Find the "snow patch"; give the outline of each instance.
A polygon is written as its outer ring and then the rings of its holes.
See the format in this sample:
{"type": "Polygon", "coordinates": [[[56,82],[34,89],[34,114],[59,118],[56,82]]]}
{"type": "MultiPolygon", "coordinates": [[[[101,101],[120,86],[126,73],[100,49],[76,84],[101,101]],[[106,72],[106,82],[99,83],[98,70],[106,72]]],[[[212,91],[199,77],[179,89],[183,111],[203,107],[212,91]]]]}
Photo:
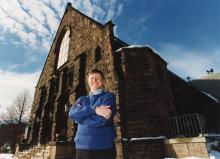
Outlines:
{"type": "Polygon", "coordinates": [[[218,152],[213,150],[209,153],[210,159],[220,159],[220,152],[218,152]]]}
{"type": "Polygon", "coordinates": [[[216,102],[218,102],[218,99],[217,99],[210,94],[203,91],[200,91],[205,94],[211,98],[216,102]]]}
{"type": "Polygon", "coordinates": [[[164,136],[159,136],[157,137],[147,137],[133,138],[122,138],[123,141],[138,141],[147,140],[151,140],[164,139],[168,139],[164,136]]]}
{"type": "Polygon", "coordinates": [[[2,153],[4,154],[0,154],[0,159],[13,159],[14,154],[13,156],[13,154],[2,153]]]}
{"type": "MultiPolygon", "coordinates": [[[[197,157],[191,156],[193,157],[189,157],[181,158],[182,159],[204,159],[206,158],[197,157]]],[[[176,158],[164,158],[167,159],[178,159],[176,158]]]]}
{"type": "Polygon", "coordinates": [[[149,48],[150,49],[155,53],[159,55],[160,55],[160,53],[150,46],[148,45],[131,45],[123,47],[122,47],[116,50],[115,52],[119,52],[123,50],[124,49],[137,48],[149,48]]]}

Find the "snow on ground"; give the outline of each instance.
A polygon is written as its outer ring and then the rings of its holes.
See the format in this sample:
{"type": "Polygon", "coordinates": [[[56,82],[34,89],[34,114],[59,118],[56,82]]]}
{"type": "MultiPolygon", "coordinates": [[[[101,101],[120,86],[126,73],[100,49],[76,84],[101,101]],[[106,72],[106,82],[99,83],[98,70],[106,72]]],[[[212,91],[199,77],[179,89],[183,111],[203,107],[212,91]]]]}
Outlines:
{"type": "Polygon", "coordinates": [[[213,150],[208,154],[210,155],[210,159],[220,159],[220,152],[218,152],[213,150]]]}
{"type": "MultiPolygon", "coordinates": [[[[193,157],[188,157],[184,158],[180,158],[183,159],[204,159],[206,158],[193,157]]],[[[164,158],[167,159],[177,159],[175,158],[164,158]]]]}
{"type": "Polygon", "coordinates": [[[13,159],[13,154],[12,154],[2,153],[4,154],[0,154],[0,159],[13,159]]]}
{"type": "MultiPolygon", "coordinates": [[[[209,153],[210,159],[220,159],[220,152],[218,152],[213,150],[209,153]]],[[[205,159],[207,158],[195,157],[191,156],[193,157],[180,158],[183,159],[205,159]]],[[[167,159],[177,159],[175,158],[164,158],[167,159]]]]}
{"type": "MultiPolygon", "coordinates": [[[[208,154],[210,155],[210,159],[220,159],[220,152],[218,152],[213,150],[208,154]]],[[[0,154],[0,159],[14,159],[13,156],[13,154],[0,154]]],[[[191,156],[193,157],[180,158],[183,159],[204,159],[206,158],[195,157],[191,156]]],[[[177,159],[175,158],[164,158],[167,159],[177,159]]]]}

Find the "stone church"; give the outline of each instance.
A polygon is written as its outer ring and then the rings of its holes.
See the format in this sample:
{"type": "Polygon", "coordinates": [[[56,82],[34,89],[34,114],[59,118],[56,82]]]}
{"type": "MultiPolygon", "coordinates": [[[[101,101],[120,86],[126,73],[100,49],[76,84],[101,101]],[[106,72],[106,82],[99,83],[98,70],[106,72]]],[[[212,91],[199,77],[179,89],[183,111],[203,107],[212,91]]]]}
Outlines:
{"type": "MultiPolygon", "coordinates": [[[[70,104],[74,103],[80,96],[88,94],[89,90],[86,78],[87,74],[91,69],[96,68],[100,69],[105,75],[105,80],[104,89],[115,93],[116,97],[117,113],[114,120],[117,136],[115,140],[117,151],[117,159],[160,159],[166,156],[177,157],[181,155],[170,140],[174,138],[185,138],[197,137],[209,132],[216,133],[220,132],[220,127],[216,121],[220,121],[219,113],[220,111],[219,103],[214,100],[204,93],[198,90],[166,68],[168,63],[156,53],[153,49],[148,46],[131,46],[121,40],[114,35],[114,24],[110,21],[103,25],[75,9],[68,3],[64,14],[54,39],[36,87],[35,92],[30,119],[26,133],[24,142],[17,145],[17,154],[18,158],[57,158],[62,159],[74,158],[75,153],[73,139],[77,129],[77,124],[68,119],[68,112],[70,108],[70,104]]],[[[208,156],[207,151],[203,149],[200,156],[208,156]]],[[[204,143],[199,142],[197,147],[204,147],[204,143]]],[[[188,152],[184,152],[186,157],[188,152]]]]}

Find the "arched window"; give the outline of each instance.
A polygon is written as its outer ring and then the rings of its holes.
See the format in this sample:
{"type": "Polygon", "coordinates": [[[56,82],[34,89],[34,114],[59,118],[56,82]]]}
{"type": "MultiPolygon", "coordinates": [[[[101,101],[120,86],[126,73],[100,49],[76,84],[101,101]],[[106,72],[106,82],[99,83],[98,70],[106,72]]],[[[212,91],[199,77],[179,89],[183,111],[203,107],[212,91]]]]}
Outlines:
{"type": "Polygon", "coordinates": [[[64,34],[60,47],[59,51],[57,69],[61,67],[67,60],[68,56],[69,45],[70,37],[70,31],[69,29],[65,32],[65,36],[64,34]]]}
{"type": "Polygon", "coordinates": [[[40,106],[44,106],[45,102],[46,102],[47,90],[46,86],[43,86],[41,89],[40,99],[40,103],[39,101],[40,106]]]}
{"type": "Polygon", "coordinates": [[[97,47],[95,51],[95,62],[99,62],[97,61],[101,60],[101,48],[99,47],[97,47]]]}

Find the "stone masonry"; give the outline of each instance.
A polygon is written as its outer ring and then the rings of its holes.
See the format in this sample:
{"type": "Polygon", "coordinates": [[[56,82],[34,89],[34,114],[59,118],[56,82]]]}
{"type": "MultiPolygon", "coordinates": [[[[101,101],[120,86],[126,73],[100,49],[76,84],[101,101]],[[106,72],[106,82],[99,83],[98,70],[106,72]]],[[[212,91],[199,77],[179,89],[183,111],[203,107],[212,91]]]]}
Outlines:
{"type": "MultiPolygon", "coordinates": [[[[165,136],[169,137],[169,117],[179,114],[180,106],[184,98],[180,94],[177,101],[177,94],[174,94],[176,85],[172,81],[177,83],[181,80],[167,70],[167,63],[151,48],[147,46],[139,47],[130,47],[124,42],[114,36],[114,24],[110,21],[103,25],[76,10],[68,3],[50,50],[36,87],[30,120],[28,126],[27,145],[37,146],[49,145],[51,149],[50,154],[48,158],[70,158],[74,156],[74,144],[72,141],[75,135],[77,128],[77,124],[68,119],[68,115],[69,105],[75,102],[80,96],[88,94],[89,88],[86,79],[87,74],[91,69],[97,68],[104,72],[105,77],[104,90],[114,92],[116,96],[117,113],[114,120],[117,136],[115,141],[117,150],[117,159],[143,159],[145,158],[158,159],[165,157],[164,138],[153,138],[149,140],[141,140],[130,142],[132,138],[152,137],[165,136]],[[57,68],[60,46],[63,39],[67,31],[70,31],[69,40],[68,59],[61,67],[57,68]]],[[[183,84],[184,92],[192,92],[194,88],[185,89],[187,84],[183,84]]]]}

